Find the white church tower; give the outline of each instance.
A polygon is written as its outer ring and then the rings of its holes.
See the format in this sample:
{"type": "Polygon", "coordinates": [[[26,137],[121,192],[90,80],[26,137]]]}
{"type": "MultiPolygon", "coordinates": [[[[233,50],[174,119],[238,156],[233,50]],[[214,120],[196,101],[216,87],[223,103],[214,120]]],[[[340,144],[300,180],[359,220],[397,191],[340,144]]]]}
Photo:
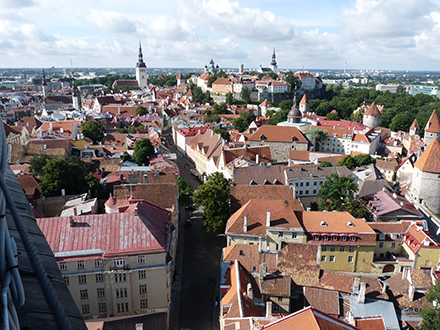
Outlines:
{"type": "Polygon", "coordinates": [[[143,56],[142,51],[141,44],[139,41],[139,49],[138,62],[136,66],[136,79],[141,90],[143,90],[148,86],[148,82],[147,67],[143,60],[143,56]]]}

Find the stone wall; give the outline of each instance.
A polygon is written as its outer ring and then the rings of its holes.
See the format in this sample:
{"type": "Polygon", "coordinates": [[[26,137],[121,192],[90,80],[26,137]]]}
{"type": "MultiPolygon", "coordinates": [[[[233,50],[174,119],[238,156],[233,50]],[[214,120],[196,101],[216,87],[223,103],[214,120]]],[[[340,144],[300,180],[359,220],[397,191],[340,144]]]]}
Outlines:
{"type": "Polygon", "coordinates": [[[440,194],[440,179],[438,178],[438,174],[435,173],[423,172],[419,169],[415,167],[413,176],[411,186],[407,194],[410,200],[411,200],[416,204],[424,204],[433,212],[438,215],[440,214],[440,198],[438,197],[440,194]]]}
{"type": "Polygon", "coordinates": [[[277,161],[287,161],[289,158],[289,154],[290,150],[297,150],[308,151],[308,144],[303,143],[289,142],[290,143],[284,142],[276,142],[260,141],[262,142],[256,141],[248,141],[249,146],[259,146],[266,145],[270,147],[271,157],[277,161]]]}

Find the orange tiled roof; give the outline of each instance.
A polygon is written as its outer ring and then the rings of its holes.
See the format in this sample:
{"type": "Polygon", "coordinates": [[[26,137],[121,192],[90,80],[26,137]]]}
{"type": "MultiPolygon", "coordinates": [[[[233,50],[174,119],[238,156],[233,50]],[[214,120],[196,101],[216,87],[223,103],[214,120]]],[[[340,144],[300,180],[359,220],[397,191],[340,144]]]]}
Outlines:
{"type": "Polygon", "coordinates": [[[437,112],[438,111],[434,110],[431,115],[425,127],[425,131],[427,132],[436,133],[440,133],[440,123],[437,112]]]}
{"type": "Polygon", "coordinates": [[[277,255],[270,253],[258,253],[258,245],[244,244],[234,244],[230,246],[223,249],[223,261],[228,261],[233,262],[237,260],[249,271],[255,271],[259,272],[259,267],[264,261],[266,264],[267,272],[272,273],[276,272],[277,268],[277,255]]]}
{"type": "Polygon", "coordinates": [[[375,234],[374,230],[362,219],[355,218],[347,212],[332,212],[310,211],[308,212],[303,212],[302,217],[303,225],[308,232],[315,233],[362,233],[375,234]],[[350,221],[354,226],[348,226],[350,221]],[[321,223],[323,220],[325,224],[321,223]]]}
{"type": "Polygon", "coordinates": [[[434,139],[434,140],[423,153],[421,157],[417,160],[414,166],[421,170],[421,171],[435,173],[440,173],[440,143],[438,139],[434,139]]]}
{"type": "Polygon", "coordinates": [[[419,126],[417,120],[418,119],[415,119],[412,124],[410,128],[410,130],[415,130],[413,129],[419,130],[419,126]]]}
{"type": "Polygon", "coordinates": [[[309,104],[306,94],[304,94],[300,102],[300,104],[308,105],[309,104]]]}
{"type": "Polygon", "coordinates": [[[280,227],[293,230],[302,231],[302,227],[297,218],[289,202],[286,203],[284,200],[250,200],[229,218],[227,225],[226,232],[227,233],[243,235],[243,234],[255,236],[266,236],[266,221],[267,215],[270,211],[270,228],[280,227]],[[247,229],[245,234],[244,230],[244,217],[247,216],[247,229]]]}
{"type": "Polygon", "coordinates": [[[379,116],[381,115],[380,112],[377,107],[374,101],[367,110],[366,110],[364,114],[366,115],[373,116],[379,116]]]}

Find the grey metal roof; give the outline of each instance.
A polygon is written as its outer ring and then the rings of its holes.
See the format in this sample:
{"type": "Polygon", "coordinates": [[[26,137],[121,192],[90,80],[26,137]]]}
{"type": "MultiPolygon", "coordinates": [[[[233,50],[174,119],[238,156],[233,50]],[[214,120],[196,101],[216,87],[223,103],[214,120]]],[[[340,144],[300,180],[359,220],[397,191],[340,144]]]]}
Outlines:
{"type": "Polygon", "coordinates": [[[365,299],[365,303],[358,303],[358,296],[353,295],[348,298],[350,301],[350,310],[354,315],[355,317],[370,316],[376,316],[380,315],[382,316],[387,330],[399,330],[400,328],[396,313],[392,302],[383,300],[365,299]]]}

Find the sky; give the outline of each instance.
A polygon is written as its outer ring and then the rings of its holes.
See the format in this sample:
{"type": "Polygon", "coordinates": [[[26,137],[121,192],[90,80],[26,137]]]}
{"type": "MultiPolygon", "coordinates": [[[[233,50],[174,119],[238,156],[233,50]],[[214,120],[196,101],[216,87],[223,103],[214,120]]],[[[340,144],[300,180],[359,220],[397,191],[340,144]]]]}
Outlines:
{"type": "Polygon", "coordinates": [[[73,0],[0,0],[0,68],[23,68],[70,67],[72,62],[74,67],[88,68],[99,67],[113,68],[134,67],[137,61],[139,40],[142,44],[144,60],[149,68],[201,68],[212,59],[222,68],[238,68],[241,63],[247,69],[269,66],[274,47],[279,69],[343,69],[346,62],[347,70],[421,70],[440,71],[440,2],[427,0],[270,0],[166,0],[162,1],[144,0],[73,0]]]}

